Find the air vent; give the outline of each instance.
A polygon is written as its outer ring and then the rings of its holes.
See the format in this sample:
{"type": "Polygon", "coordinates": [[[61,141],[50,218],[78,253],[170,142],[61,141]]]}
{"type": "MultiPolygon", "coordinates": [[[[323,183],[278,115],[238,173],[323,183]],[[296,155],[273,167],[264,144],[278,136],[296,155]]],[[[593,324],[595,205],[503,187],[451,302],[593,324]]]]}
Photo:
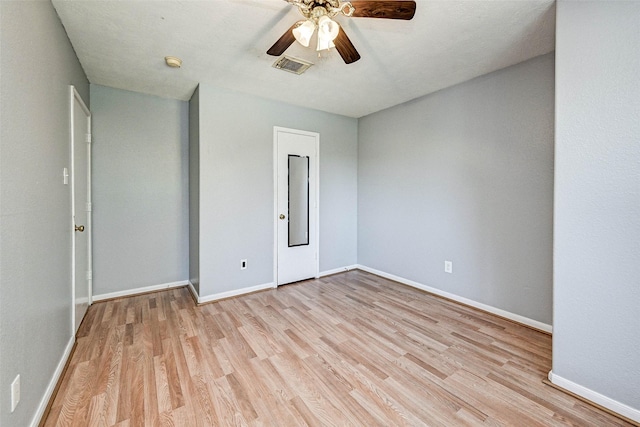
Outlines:
{"type": "Polygon", "coordinates": [[[273,65],[273,67],[296,74],[301,74],[303,73],[314,64],[300,59],[284,56],[277,60],[273,65]]]}

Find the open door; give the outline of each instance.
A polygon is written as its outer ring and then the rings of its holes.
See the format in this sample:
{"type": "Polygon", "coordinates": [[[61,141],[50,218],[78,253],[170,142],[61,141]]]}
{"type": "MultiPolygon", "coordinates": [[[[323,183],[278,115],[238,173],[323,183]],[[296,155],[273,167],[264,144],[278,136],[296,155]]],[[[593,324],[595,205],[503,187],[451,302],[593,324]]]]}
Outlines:
{"type": "Polygon", "coordinates": [[[275,257],[275,284],[280,285],[318,276],[318,156],[319,134],[310,132],[274,127],[274,143],[276,200],[275,225],[276,234],[275,257]]]}
{"type": "Polygon", "coordinates": [[[75,336],[88,307],[91,303],[92,287],[91,230],[91,113],[75,88],[71,85],[70,91],[71,181],[72,217],[73,236],[72,243],[72,273],[73,301],[72,332],[75,336]]]}

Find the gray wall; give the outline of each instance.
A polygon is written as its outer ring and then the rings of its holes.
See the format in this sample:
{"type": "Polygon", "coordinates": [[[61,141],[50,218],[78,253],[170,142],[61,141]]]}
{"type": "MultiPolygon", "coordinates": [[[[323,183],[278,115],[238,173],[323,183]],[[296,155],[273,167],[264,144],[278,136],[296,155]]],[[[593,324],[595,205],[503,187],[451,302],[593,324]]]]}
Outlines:
{"type": "Polygon", "coordinates": [[[14,2],[2,1],[0,7],[1,60],[0,146],[0,386],[0,426],[27,426],[33,418],[71,337],[71,228],[70,187],[63,184],[62,169],[70,166],[69,147],[69,84],[75,85],[85,102],[89,103],[89,85],[51,3],[47,1],[14,2]],[[14,413],[10,413],[10,384],[17,374],[21,374],[21,400],[14,413]]]}
{"type": "Polygon", "coordinates": [[[548,324],[552,322],[552,246],[554,54],[547,54],[393,108],[361,118],[359,122],[358,227],[358,260],[360,264],[548,324]],[[444,273],[444,260],[453,261],[453,274],[444,273]]]}
{"type": "Polygon", "coordinates": [[[356,234],[357,208],[357,120],[314,110],[306,109],[201,84],[199,90],[200,126],[200,296],[205,296],[273,282],[274,196],[273,181],[273,125],[320,132],[320,272],[355,264],[357,260],[356,234]],[[240,271],[240,259],[248,259],[248,269],[240,271]]]}
{"type": "Polygon", "coordinates": [[[148,286],[188,280],[188,103],[106,87],[91,85],[93,124],[93,157],[94,295],[102,294],[148,286]]]}
{"type": "Polygon", "coordinates": [[[199,262],[200,230],[199,226],[200,216],[200,209],[199,205],[200,191],[199,181],[200,167],[199,151],[200,135],[199,131],[200,127],[199,114],[200,116],[199,103],[199,89],[196,88],[189,103],[189,279],[198,293],[199,291],[199,262]]]}
{"type": "Polygon", "coordinates": [[[640,55],[640,2],[577,2],[559,1],[557,8],[556,176],[555,198],[553,374],[561,377],[640,411],[640,218],[640,55]]]}

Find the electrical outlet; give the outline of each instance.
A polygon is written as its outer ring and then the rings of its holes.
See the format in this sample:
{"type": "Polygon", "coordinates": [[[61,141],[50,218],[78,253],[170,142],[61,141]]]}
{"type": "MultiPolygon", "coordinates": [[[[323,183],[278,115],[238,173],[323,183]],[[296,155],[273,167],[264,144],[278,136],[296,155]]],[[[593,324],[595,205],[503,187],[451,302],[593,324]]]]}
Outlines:
{"type": "Polygon", "coordinates": [[[450,261],[445,261],[444,264],[444,271],[447,273],[452,273],[452,262],[450,261]]]}
{"type": "Polygon", "coordinates": [[[11,384],[11,412],[15,412],[14,411],[18,404],[20,400],[20,375],[18,374],[11,384]]]}
{"type": "Polygon", "coordinates": [[[241,264],[240,269],[243,270],[247,269],[247,261],[248,260],[245,259],[241,260],[241,264]]]}

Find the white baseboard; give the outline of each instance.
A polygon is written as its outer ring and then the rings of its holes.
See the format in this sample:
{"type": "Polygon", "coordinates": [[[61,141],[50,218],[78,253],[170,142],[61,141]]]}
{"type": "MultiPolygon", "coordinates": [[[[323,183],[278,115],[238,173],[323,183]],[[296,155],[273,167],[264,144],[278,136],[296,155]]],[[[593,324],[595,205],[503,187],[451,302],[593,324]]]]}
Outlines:
{"type": "Polygon", "coordinates": [[[104,294],[96,295],[95,294],[92,299],[94,303],[103,300],[129,296],[150,292],[164,290],[188,285],[190,283],[187,281],[179,281],[162,284],[149,286],[104,294]]]}
{"type": "Polygon", "coordinates": [[[640,410],[633,408],[594,391],[564,378],[557,375],[550,371],[548,377],[549,381],[555,385],[556,385],[587,400],[599,405],[636,422],[640,423],[640,410]]]}
{"type": "Polygon", "coordinates": [[[192,282],[190,280],[188,283],[188,288],[192,295],[195,301],[199,303],[199,297],[198,293],[195,288],[192,282]]]}
{"type": "Polygon", "coordinates": [[[75,342],[75,337],[72,335],[66,346],[62,356],[46,389],[30,425],[32,427],[37,427],[39,424],[50,400],[57,384],[69,358],[75,342]]]}
{"type": "Polygon", "coordinates": [[[258,291],[275,288],[274,282],[267,283],[250,287],[224,292],[206,296],[199,296],[195,289],[191,283],[189,283],[189,288],[199,304],[211,302],[223,299],[242,295],[252,293],[258,291]]]}
{"type": "Polygon", "coordinates": [[[387,273],[362,265],[358,265],[357,268],[364,271],[395,281],[402,283],[451,300],[482,310],[513,321],[548,333],[552,333],[552,326],[535,320],[494,307],[444,291],[407,279],[387,273]]]}
{"type": "Polygon", "coordinates": [[[357,269],[359,267],[356,265],[349,265],[351,266],[347,266],[334,269],[325,271],[319,273],[318,277],[323,277],[335,274],[349,271],[357,269]]]}

